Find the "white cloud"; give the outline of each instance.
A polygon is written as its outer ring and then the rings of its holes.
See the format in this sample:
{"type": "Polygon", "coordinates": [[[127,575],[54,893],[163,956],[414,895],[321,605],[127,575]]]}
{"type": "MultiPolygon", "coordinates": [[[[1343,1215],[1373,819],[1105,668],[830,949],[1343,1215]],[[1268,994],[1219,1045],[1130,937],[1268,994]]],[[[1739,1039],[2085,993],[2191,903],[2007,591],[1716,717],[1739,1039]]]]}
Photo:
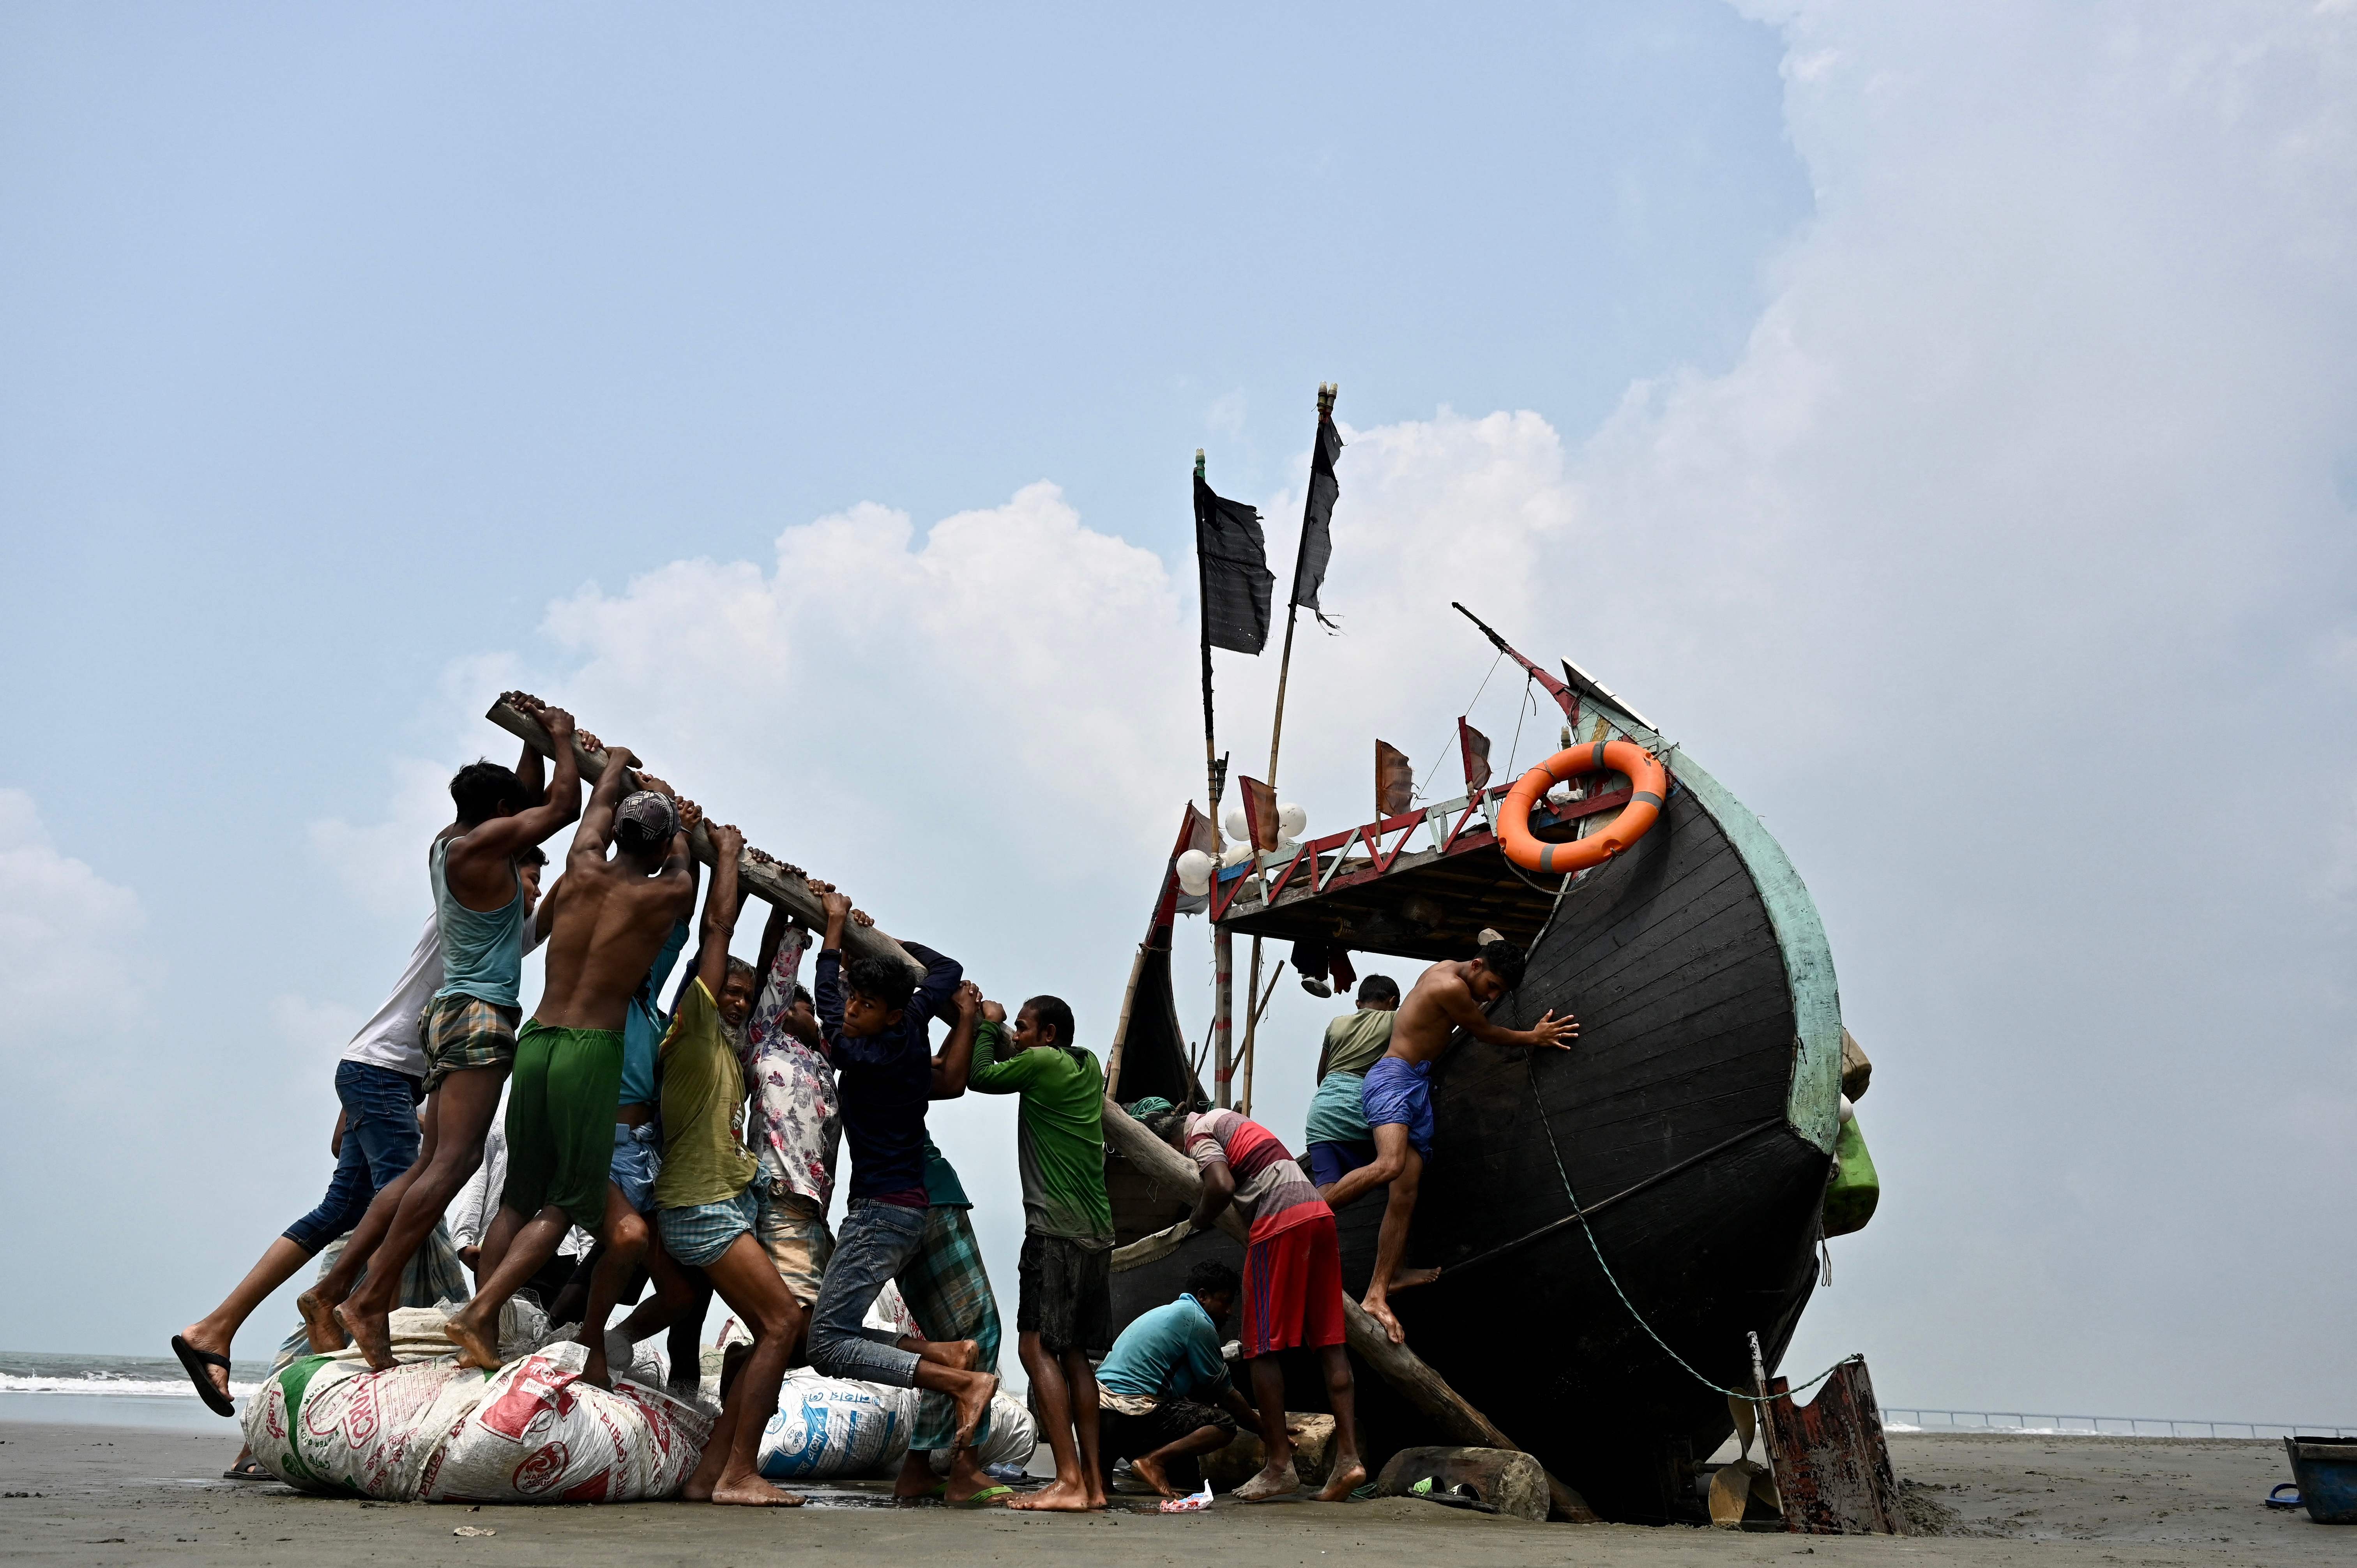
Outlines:
{"type": "Polygon", "coordinates": [[[145,919],[134,890],[102,879],[88,864],[59,852],[44,825],[35,800],[23,790],[0,789],[0,1013],[8,1020],[5,1038],[29,1060],[63,1041],[102,1033],[136,1015],[145,990],[137,962],[136,939],[145,919]]]}

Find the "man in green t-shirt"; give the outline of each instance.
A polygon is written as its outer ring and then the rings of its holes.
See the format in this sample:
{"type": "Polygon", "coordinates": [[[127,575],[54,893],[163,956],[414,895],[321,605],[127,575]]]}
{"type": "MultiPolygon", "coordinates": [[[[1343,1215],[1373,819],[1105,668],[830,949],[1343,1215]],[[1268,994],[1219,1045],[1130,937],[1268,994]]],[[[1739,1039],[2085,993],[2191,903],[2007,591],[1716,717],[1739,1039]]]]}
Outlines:
{"type": "Polygon", "coordinates": [[[983,1093],[1019,1093],[1018,1163],[1026,1217],[1026,1237],[1018,1262],[1018,1348],[1057,1466],[1057,1480],[1040,1492],[1007,1505],[1014,1508],[1072,1511],[1103,1509],[1105,1496],[1098,1449],[1098,1393],[1090,1358],[1108,1352],[1113,1338],[1109,1271],[1114,1229],[1103,1179],[1103,1072],[1093,1055],[1073,1044],[1075,1026],[1070,1007],[1058,997],[1041,994],[1024,1004],[1016,1018],[1011,1051],[1006,1048],[1004,1006],[985,1002],[967,1085],[983,1093]]]}
{"type": "Polygon", "coordinates": [[[755,1001],[755,972],[727,953],[737,914],[741,832],[726,824],[712,829],[716,865],[705,907],[695,971],[681,995],[659,1052],[660,1103],[664,1139],[662,1167],[652,1191],[663,1248],[679,1265],[700,1269],[753,1337],[753,1350],[727,1393],[700,1462],[681,1490],[689,1500],[769,1506],[801,1502],[760,1477],[757,1461],[759,1442],[774,1410],[789,1356],[804,1331],[804,1315],[754,1233],[758,1162],[741,1140],[747,1087],[729,1031],[742,1026],[755,1001]]]}

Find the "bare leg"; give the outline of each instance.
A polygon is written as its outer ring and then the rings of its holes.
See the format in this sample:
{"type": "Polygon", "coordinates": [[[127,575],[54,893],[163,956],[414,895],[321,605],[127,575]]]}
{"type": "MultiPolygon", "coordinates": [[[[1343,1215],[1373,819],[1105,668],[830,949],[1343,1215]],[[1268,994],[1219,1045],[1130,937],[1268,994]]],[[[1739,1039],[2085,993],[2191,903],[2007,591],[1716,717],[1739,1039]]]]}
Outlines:
{"type": "Polygon", "coordinates": [[[920,1389],[949,1394],[955,1403],[957,1419],[954,1442],[961,1450],[971,1445],[974,1432],[985,1416],[1001,1381],[996,1374],[954,1369],[926,1359],[919,1360],[912,1385],[920,1389]]]}
{"type": "Polygon", "coordinates": [[[1088,1356],[1076,1349],[1069,1349],[1060,1358],[1069,1392],[1080,1458],[1092,1509],[1106,1507],[1106,1492],[1102,1465],[1098,1389],[1088,1356]]]}
{"type": "Polygon", "coordinates": [[[967,1501],[995,1484],[983,1470],[975,1449],[971,1445],[955,1450],[945,1484],[944,1498],[953,1503],[967,1501]]]}
{"type": "Polygon", "coordinates": [[[1252,1380],[1266,1461],[1264,1467],[1232,1494],[1241,1500],[1256,1501],[1297,1491],[1300,1484],[1293,1464],[1293,1449],[1286,1428],[1283,1373],[1277,1356],[1266,1355],[1251,1359],[1252,1380]]]}
{"type": "MultiPolygon", "coordinates": [[[[480,1165],[484,1139],[497,1107],[505,1068],[489,1068],[451,1072],[433,1098],[438,1102],[426,1124],[425,1140],[435,1152],[393,1186],[407,1185],[382,1240],[367,1261],[365,1276],[335,1310],[337,1322],[360,1344],[371,1366],[381,1369],[392,1366],[386,1319],[395,1302],[404,1269],[455,1197],[480,1165]]],[[[334,1271],[339,1273],[360,1249],[357,1233],[334,1271]]]]}
{"type": "Polygon", "coordinates": [[[1178,1496],[1168,1477],[1168,1464],[1176,1458],[1211,1453],[1224,1447],[1231,1439],[1230,1433],[1216,1425],[1204,1425],[1184,1437],[1144,1455],[1132,1457],[1129,1461],[1132,1472],[1164,1497],[1178,1496]]]}
{"type": "MultiPolygon", "coordinates": [[[[313,1254],[283,1235],[274,1240],[262,1256],[227,1298],[210,1314],[182,1330],[182,1337],[195,1348],[228,1357],[234,1333],[259,1305],[309,1262],[313,1254]]],[[[209,1366],[204,1370],[224,1394],[228,1393],[228,1369],[209,1366]]]]}
{"type": "Polygon", "coordinates": [[[607,1356],[605,1329],[625,1278],[632,1274],[648,1249],[649,1230],[644,1219],[630,1205],[618,1185],[608,1180],[605,1220],[601,1239],[604,1251],[592,1272],[584,1317],[576,1339],[587,1351],[583,1376],[601,1387],[612,1386],[607,1356]]]}
{"type": "Polygon", "coordinates": [[[694,1471],[682,1490],[690,1500],[754,1506],[799,1505],[801,1498],[778,1488],[758,1474],[758,1442],[775,1409],[790,1345],[802,1334],[803,1314],[759,1243],[748,1233],[739,1235],[723,1255],[705,1268],[716,1291],[756,1337],[751,1355],[724,1401],[723,1413],[694,1471]]]}
{"type": "MultiPolygon", "coordinates": [[[[1386,1123],[1373,1128],[1379,1152],[1377,1164],[1393,1167],[1388,1200],[1380,1230],[1376,1262],[1361,1306],[1382,1325],[1394,1344],[1405,1342],[1405,1333],[1387,1303],[1403,1259],[1416,1202],[1423,1161],[1407,1141],[1405,1127],[1386,1123]]],[[[1339,1192],[1349,1179],[1335,1187],[1339,1192]]]]}
{"type": "MultiPolygon", "coordinates": [[[[573,1226],[565,1209],[553,1205],[544,1207],[515,1233],[515,1240],[501,1262],[466,1305],[445,1324],[445,1336],[460,1348],[459,1364],[496,1370],[501,1364],[498,1348],[498,1326],[502,1306],[554,1255],[573,1226]]],[[[350,1303],[344,1310],[349,1317],[350,1303]]]]}
{"type": "Polygon", "coordinates": [[[1367,1477],[1357,1449],[1354,1380],[1347,1352],[1342,1345],[1322,1347],[1320,1353],[1330,1410],[1335,1422],[1334,1452],[1327,1482],[1318,1495],[1321,1501],[1343,1501],[1367,1477]]]}
{"type": "Polygon", "coordinates": [[[935,1483],[931,1467],[929,1451],[911,1447],[905,1455],[903,1465],[894,1482],[893,1495],[896,1499],[905,1501],[913,1500],[930,1495],[935,1483]]]}
{"type": "Polygon", "coordinates": [[[1076,1444],[1073,1418],[1074,1391],[1066,1381],[1069,1359],[1047,1354],[1037,1331],[1018,1334],[1018,1354],[1031,1383],[1042,1431],[1051,1448],[1057,1473],[1055,1481],[1045,1489],[1008,1503],[1013,1509],[1050,1511],[1087,1511],[1103,1506],[1101,1498],[1092,1502],[1090,1478],[1092,1455],[1084,1459],[1076,1444]]]}
{"type": "Polygon", "coordinates": [[[368,1261],[383,1239],[411,1186],[434,1159],[439,1146],[438,1133],[441,1093],[439,1087],[425,1100],[421,1116],[421,1151],[409,1169],[379,1190],[350,1235],[336,1263],[309,1289],[298,1295],[296,1305],[304,1324],[310,1348],[316,1353],[330,1353],[345,1347],[349,1338],[334,1313],[360,1280],[368,1261]]]}
{"type": "Polygon", "coordinates": [[[478,1284],[496,1273],[512,1246],[516,1236],[529,1217],[518,1211],[508,1208],[495,1201],[492,1214],[482,1237],[475,1272],[478,1284]]]}
{"type": "Polygon", "coordinates": [[[949,1341],[927,1340],[914,1335],[903,1337],[897,1342],[899,1348],[938,1365],[960,1370],[974,1370],[980,1360],[981,1353],[978,1342],[970,1339],[949,1341]]]}

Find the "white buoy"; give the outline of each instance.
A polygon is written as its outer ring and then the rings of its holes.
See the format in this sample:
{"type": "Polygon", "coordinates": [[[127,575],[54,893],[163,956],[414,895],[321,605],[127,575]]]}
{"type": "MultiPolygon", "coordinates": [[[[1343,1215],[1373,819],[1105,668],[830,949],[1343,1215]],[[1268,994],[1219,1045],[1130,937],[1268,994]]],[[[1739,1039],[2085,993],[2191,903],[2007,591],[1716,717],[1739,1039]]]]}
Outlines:
{"type": "Polygon", "coordinates": [[[1189,849],[1177,857],[1175,868],[1182,890],[1190,896],[1202,896],[1209,891],[1216,865],[1211,855],[1200,850],[1189,849]]]}

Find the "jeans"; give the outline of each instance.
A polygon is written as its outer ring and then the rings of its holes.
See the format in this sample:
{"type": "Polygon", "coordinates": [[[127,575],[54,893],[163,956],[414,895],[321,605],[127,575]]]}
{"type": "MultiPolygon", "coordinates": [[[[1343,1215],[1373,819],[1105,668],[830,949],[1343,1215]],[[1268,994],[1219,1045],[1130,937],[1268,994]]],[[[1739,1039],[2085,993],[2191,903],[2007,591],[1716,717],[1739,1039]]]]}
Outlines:
{"type": "Polygon", "coordinates": [[[348,1060],[339,1064],[335,1082],[346,1122],[337,1167],[319,1206],[285,1230],[285,1237],[313,1255],[358,1225],[377,1193],[409,1168],[417,1157],[422,1136],[414,1110],[423,1094],[420,1080],[371,1064],[348,1060]]]}
{"type": "Polygon", "coordinates": [[[863,1327],[863,1320],[886,1283],[893,1280],[922,1245],[929,1210],[864,1199],[852,1199],[812,1311],[807,1350],[810,1364],[825,1377],[913,1387],[920,1357],[899,1347],[894,1334],[863,1327]]]}

